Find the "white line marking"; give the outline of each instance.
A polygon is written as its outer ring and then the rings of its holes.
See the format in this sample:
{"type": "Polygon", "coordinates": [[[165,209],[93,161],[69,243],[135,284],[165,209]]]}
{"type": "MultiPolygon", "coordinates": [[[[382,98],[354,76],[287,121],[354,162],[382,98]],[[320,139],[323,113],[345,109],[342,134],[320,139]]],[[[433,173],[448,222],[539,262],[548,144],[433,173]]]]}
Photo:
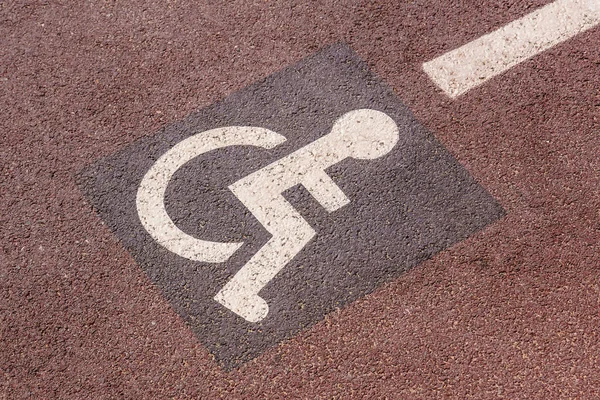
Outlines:
{"type": "Polygon", "coordinates": [[[430,61],[423,64],[423,69],[430,77],[445,93],[454,98],[462,94],[524,61],[566,40],[599,24],[600,20],[600,0],[558,0],[537,10],[494,31],[430,61]]]}

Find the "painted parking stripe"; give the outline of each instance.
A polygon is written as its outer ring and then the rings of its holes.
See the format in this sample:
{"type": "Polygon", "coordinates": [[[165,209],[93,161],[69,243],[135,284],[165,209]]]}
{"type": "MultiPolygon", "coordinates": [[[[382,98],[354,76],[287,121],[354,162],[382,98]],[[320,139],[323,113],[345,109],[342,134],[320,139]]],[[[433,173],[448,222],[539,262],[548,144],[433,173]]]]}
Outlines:
{"type": "Polygon", "coordinates": [[[423,64],[423,69],[437,85],[450,97],[455,98],[477,86],[530,58],[599,24],[600,20],[600,0],[558,0],[539,9],[494,31],[430,61],[423,64]]]}

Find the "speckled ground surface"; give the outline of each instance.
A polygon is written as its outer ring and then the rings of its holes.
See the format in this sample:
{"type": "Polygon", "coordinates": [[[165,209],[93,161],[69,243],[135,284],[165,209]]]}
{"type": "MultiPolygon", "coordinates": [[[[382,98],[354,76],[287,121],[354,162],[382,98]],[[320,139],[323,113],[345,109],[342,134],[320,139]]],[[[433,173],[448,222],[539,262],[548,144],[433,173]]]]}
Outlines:
{"type": "Polygon", "coordinates": [[[600,355],[600,47],[600,29],[592,29],[520,65],[453,101],[447,97],[422,73],[421,64],[525,14],[546,2],[426,2],[328,1],[308,3],[256,1],[208,2],[8,2],[0,3],[0,160],[1,176],[0,207],[0,395],[7,399],[316,398],[481,398],[593,398],[598,396],[600,355]],[[504,208],[507,216],[432,258],[232,371],[223,369],[101,219],[76,184],[76,174],[89,165],[328,46],[345,42],[395,93],[421,123],[504,208]]]}

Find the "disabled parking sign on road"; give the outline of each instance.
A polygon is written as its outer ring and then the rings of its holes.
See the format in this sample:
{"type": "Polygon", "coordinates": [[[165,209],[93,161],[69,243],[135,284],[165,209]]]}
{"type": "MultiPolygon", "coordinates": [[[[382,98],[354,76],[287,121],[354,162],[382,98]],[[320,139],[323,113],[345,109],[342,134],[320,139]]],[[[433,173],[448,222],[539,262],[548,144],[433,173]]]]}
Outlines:
{"type": "MultiPolygon", "coordinates": [[[[326,173],[325,169],[349,157],[364,159],[376,158],[388,153],[398,141],[398,129],[391,118],[379,111],[366,109],[348,112],[335,123],[331,132],[312,143],[232,184],[229,188],[271,235],[270,239],[215,296],[216,300],[249,322],[258,322],[265,318],[268,312],[268,304],[257,294],[287,263],[293,259],[314,236],[315,232],[310,225],[282,196],[284,191],[301,184],[330,213],[351,202],[326,173]]],[[[199,133],[183,141],[163,155],[146,174],[138,190],[136,205],[140,220],[148,232],[162,245],[180,256],[193,260],[205,262],[224,262],[244,243],[218,243],[193,238],[178,229],[169,217],[164,207],[164,193],[173,173],[192,158],[219,148],[244,144],[270,148],[284,141],[284,137],[266,129],[236,126],[221,128],[199,133]]]]}
{"type": "Polygon", "coordinates": [[[80,176],[80,185],[106,223],[218,361],[228,369],[237,366],[322,319],[328,313],[360,297],[500,218],[505,211],[413,116],[392,91],[346,46],[337,44],[271,76],[134,143],[111,156],[91,164],[80,176]]]}

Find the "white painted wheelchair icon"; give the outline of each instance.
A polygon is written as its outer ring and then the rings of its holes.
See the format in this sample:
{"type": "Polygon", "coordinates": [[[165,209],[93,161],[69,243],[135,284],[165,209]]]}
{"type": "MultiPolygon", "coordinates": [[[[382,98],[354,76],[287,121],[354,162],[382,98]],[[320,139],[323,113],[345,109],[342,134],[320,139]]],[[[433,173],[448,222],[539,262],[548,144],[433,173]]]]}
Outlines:
{"type": "MultiPolygon", "coordinates": [[[[385,113],[369,109],[360,109],[346,113],[335,122],[330,133],[234,183],[228,187],[272,236],[268,242],[252,257],[215,296],[215,300],[249,322],[259,322],[267,316],[269,308],[265,300],[258,295],[259,291],[300,252],[316,233],[309,224],[281,194],[288,189],[301,183],[328,212],[336,211],[351,201],[325,172],[325,169],[349,157],[357,159],[374,159],[389,153],[398,141],[398,129],[395,122],[385,113]]],[[[230,146],[248,145],[270,149],[284,142],[287,138],[265,128],[234,126],[208,130],[185,139],[161,156],[145,175],[138,189],[136,200],[137,211],[142,224],[148,232],[160,245],[182,257],[192,260],[211,263],[226,262],[243,244],[206,241],[192,237],[179,229],[167,214],[164,203],[166,188],[173,174],[187,162],[203,153],[230,146]]]]}

